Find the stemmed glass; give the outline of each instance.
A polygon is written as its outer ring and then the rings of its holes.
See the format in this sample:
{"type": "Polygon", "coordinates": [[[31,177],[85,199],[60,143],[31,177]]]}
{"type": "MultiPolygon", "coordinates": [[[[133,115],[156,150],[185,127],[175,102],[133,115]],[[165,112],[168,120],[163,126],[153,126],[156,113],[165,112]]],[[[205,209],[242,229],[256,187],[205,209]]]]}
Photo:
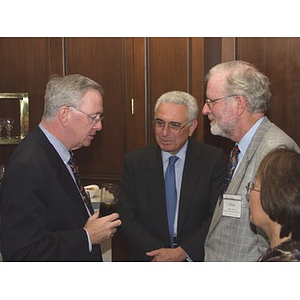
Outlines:
{"type": "Polygon", "coordinates": [[[0,188],[1,186],[4,175],[5,171],[5,169],[4,165],[0,165],[0,188]]]}
{"type": "Polygon", "coordinates": [[[7,138],[10,139],[11,139],[11,130],[13,129],[14,119],[12,118],[6,118],[6,123],[5,127],[7,131],[7,138]]]}
{"type": "Polygon", "coordinates": [[[6,123],[6,120],[2,118],[0,118],[0,140],[1,138],[1,133],[6,123]]]}

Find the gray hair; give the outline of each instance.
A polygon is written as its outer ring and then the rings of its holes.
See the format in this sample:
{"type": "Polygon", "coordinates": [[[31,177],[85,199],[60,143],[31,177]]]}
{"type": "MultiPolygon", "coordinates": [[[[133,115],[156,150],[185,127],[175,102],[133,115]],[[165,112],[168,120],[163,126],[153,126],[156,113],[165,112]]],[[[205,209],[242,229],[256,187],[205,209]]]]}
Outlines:
{"type": "Polygon", "coordinates": [[[71,74],[73,75],[61,76],[53,76],[47,84],[44,99],[44,111],[43,118],[48,119],[54,118],[56,114],[60,107],[65,106],[69,106],[78,107],[80,104],[82,99],[87,91],[91,89],[97,90],[102,95],[104,94],[104,90],[98,83],[87,77],[83,76],[79,74],[71,74]]]}
{"type": "Polygon", "coordinates": [[[156,115],[157,110],[160,104],[165,103],[171,103],[186,106],[188,111],[187,121],[192,121],[198,118],[199,109],[198,106],[196,99],[191,95],[185,92],[179,91],[172,91],[163,94],[159,97],[155,105],[154,111],[154,115],[156,115]]]}
{"type": "Polygon", "coordinates": [[[217,73],[224,73],[226,76],[225,90],[228,95],[241,95],[245,97],[247,101],[248,111],[255,113],[259,112],[264,114],[268,108],[268,103],[271,96],[269,89],[270,83],[268,77],[263,74],[256,69],[253,65],[247,62],[243,61],[230,61],[228,62],[222,63],[215,66],[210,70],[206,76],[205,81],[207,82],[211,77],[217,73]]]}

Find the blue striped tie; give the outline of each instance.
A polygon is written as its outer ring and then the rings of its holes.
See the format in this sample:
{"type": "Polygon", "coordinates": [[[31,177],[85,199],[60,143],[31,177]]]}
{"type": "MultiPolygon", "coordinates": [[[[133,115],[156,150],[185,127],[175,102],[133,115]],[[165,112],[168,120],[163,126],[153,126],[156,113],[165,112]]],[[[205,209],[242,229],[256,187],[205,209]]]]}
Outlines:
{"type": "Polygon", "coordinates": [[[169,164],[166,171],[165,176],[165,187],[166,197],[167,211],[168,219],[169,235],[170,239],[171,247],[173,247],[174,229],[174,224],[176,209],[177,199],[177,195],[175,177],[175,164],[179,157],[175,156],[171,156],[169,159],[169,164]]]}

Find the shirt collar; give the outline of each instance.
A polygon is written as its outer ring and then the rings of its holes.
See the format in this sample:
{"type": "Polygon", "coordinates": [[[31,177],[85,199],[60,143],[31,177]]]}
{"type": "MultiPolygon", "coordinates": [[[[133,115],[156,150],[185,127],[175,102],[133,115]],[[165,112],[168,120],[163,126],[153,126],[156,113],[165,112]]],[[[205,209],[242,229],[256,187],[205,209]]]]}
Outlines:
{"type": "Polygon", "coordinates": [[[238,144],[237,142],[240,151],[242,154],[243,155],[244,155],[255,133],[262,122],[264,118],[265,117],[263,117],[259,119],[251,128],[242,138],[239,142],[238,144]]]}
{"type": "Polygon", "coordinates": [[[40,128],[46,136],[49,141],[58,153],[61,158],[64,162],[66,165],[69,160],[70,158],[70,154],[69,151],[66,146],[53,135],[47,130],[43,127],[41,123],[39,125],[40,128]]]}
{"type": "MultiPolygon", "coordinates": [[[[177,154],[175,154],[177,157],[183,161],[185,160],[186,150],[187,150],[188,140],[186,142],[177,154]]],[[[161,151],[162,153],[162,159],[164,163],[168,160],[170,156],[172,156],[174,155],[169,152],[163,151],[161,151]]]]}

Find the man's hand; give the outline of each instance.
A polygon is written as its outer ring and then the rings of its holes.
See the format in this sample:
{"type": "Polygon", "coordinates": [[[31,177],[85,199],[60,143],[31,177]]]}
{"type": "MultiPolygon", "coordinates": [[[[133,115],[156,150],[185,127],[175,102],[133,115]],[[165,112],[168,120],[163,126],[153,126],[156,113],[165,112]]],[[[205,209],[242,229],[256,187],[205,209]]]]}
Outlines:
{"type": "Polygon", "coordinates": [[[92,245],[99,244],[100,244],[113,237],[113,236],[117,230],[116,226],[117,227],[121,225],[121,220],[119,219],[119,215],[116,213],[111,214],[107,216],[99,218],[99,212],[96,212],[95,214],[90,217],[84,227],[87,231],[91,240],[92,245]]]}
{"type": "Polygon", "coordinates": [[[187,256],[184,250],[179,246],[180,247],[174,248],[163,248],[151,251],[146,253],[146,255],[153,257],[152,262],[180,262],[184,261],[187,257],[187,256]]]}

